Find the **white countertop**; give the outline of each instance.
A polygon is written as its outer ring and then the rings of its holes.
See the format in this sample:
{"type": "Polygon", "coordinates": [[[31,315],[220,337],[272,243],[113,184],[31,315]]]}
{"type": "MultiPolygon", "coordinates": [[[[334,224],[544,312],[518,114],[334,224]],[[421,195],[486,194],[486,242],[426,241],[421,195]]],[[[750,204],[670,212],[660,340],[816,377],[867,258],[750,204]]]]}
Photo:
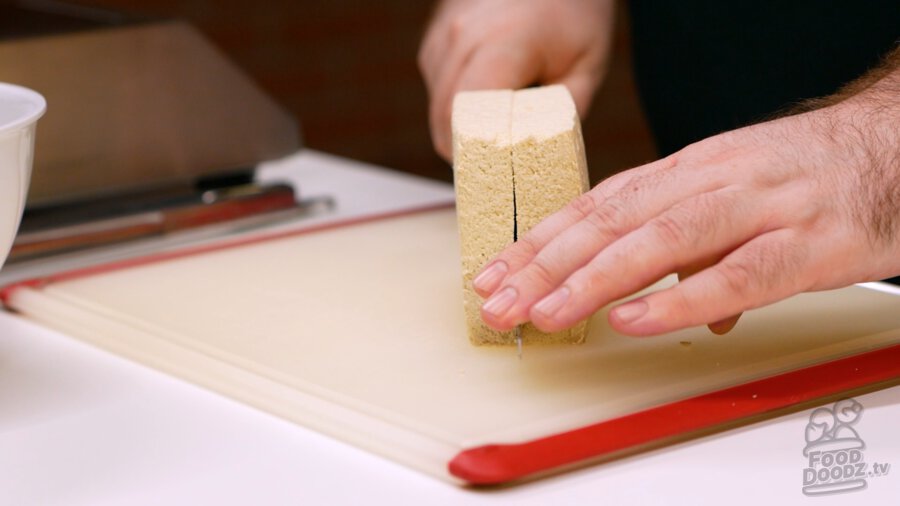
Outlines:
{"type": "MultiPolygon", "coordinates": [[[[0,505],[209,504],[674,504],[896,504],[900,494],[900,386],[856,398],[865,410],[854,428],[865,443],[863,455],[870,471],[875,463],[892,465],[886,475],[869,477],[865,490],[808,498],[801,492],[807,460],[803,453],[809,410],[735,430],[517,486],[493,490],[474,490],[453,486],[301,427],[92,347],[9,313],[0,312],[0,505]]],[[[309,151],[264,168],[263,179],[292,179],[304,195],[331,194],[338,198],[338,216],[349,216],[453,200],[450,186],[309,151]]]]}

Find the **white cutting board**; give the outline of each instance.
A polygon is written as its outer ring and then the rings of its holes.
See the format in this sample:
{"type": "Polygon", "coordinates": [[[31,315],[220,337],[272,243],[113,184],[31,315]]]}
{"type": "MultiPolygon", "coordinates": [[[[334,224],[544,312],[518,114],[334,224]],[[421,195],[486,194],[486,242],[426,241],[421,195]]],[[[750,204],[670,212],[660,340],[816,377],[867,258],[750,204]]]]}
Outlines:
{"type": "Polygon", "coordinates": [[[900,342],[900,298],[861,287],[798,296],[777,305],[745,314],[735,331],[718,337],[701,328],[649,339],[619,336],[607,326],[605,312],[596,314],[585,346],[526,347],[521,362],[513,348],[475,348],[468,343],[464,324],[455,215],[453,210],[437,210],[276,239],[11,291],[7,303],[25,314],[98,345],[448,480],[446,464],[461,449],[488,443],[517,442],[561,432],[649,407],[865,350],[900,342]]]}

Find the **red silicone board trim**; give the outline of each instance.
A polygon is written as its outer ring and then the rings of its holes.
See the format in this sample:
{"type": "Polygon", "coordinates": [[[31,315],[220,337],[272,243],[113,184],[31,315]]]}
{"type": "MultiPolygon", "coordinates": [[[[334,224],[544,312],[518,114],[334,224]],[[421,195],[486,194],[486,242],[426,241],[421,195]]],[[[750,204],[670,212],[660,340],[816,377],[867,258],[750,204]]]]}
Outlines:
{"type": "Polygon", "coordinates": [[[590,460],[600,459],[693,433],[699,432],[841,393],[900,378],[900,344],[773,376],[649,409],[566,432],[519,444],[493,444],[463,450],[448,463],[450,474],[474,485],[496,485],[590,460]]]}

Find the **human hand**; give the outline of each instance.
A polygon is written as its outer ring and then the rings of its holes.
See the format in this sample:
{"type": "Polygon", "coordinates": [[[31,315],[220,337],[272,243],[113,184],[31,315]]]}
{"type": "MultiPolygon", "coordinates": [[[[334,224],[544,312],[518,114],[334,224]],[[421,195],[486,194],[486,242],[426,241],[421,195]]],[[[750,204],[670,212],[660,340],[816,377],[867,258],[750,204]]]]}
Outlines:
{"type": "Polygon", "coordinates": [[[878,102],[856,97],[826,108],[732,131],[698,142],[669,157],[610,178],[547,219],[501,253],[474,281],[477,292],[488,299],[481,311],[486,324],[503,331],[529,320],[548,333],[569,327],[610,302],[636,293],[669,273],[699,271],[675,285],[620,305],[610,311],[609,320],[614,329],[629,335],[652,335],[717,321],[718,330],[727,330],[741,311],[766,305],[800,292],[836,288],[863,281],[883,279],[900,273],[900,132],[896,127],[900,111],[900,76],[895,71],[893,85],[878,102]]]}
{"type": "Polygon", "coordinates": [[[535,84],[563,84],[567,86],[581,115],[586,114],[595,91],[604,76],[611,38],[614,0],[445,0],[438,8],[423,40],[418,57],[419,65],[429,92],[429,112],[432,137],[436,151],[448,161],[451,157],[450,118],[453,97],[458,91],[479,89],[520,88],[535,84]]]}

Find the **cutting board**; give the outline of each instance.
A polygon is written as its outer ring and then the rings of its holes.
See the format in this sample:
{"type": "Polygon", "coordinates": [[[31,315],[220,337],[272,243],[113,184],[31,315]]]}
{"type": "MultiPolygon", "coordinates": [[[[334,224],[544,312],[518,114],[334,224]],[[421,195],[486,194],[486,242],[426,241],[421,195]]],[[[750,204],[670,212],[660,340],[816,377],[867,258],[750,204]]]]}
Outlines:
{"type": "Polygon", "coordinates": [[[513,348],[472,347],[467,340],[461,303],[461,283],[455,214],[452,209],[435,209],[207,246],[55,275],[6,287],[1,294],[7,305],[34,319],[116,353],[183,378],[441,478],[472,483],[495,483],[516,480],[693,436],[852,392],[892,384],[900,374],[900,298],[864,287],[800,295],[770,307],[746,313],[733,333],[718,337],[699,327],[654,338],[631,338],[617,334],[607,325],[605,310],[594,316],[586,344],[579,346],[526,346],[521,361],[513,348]]]}

